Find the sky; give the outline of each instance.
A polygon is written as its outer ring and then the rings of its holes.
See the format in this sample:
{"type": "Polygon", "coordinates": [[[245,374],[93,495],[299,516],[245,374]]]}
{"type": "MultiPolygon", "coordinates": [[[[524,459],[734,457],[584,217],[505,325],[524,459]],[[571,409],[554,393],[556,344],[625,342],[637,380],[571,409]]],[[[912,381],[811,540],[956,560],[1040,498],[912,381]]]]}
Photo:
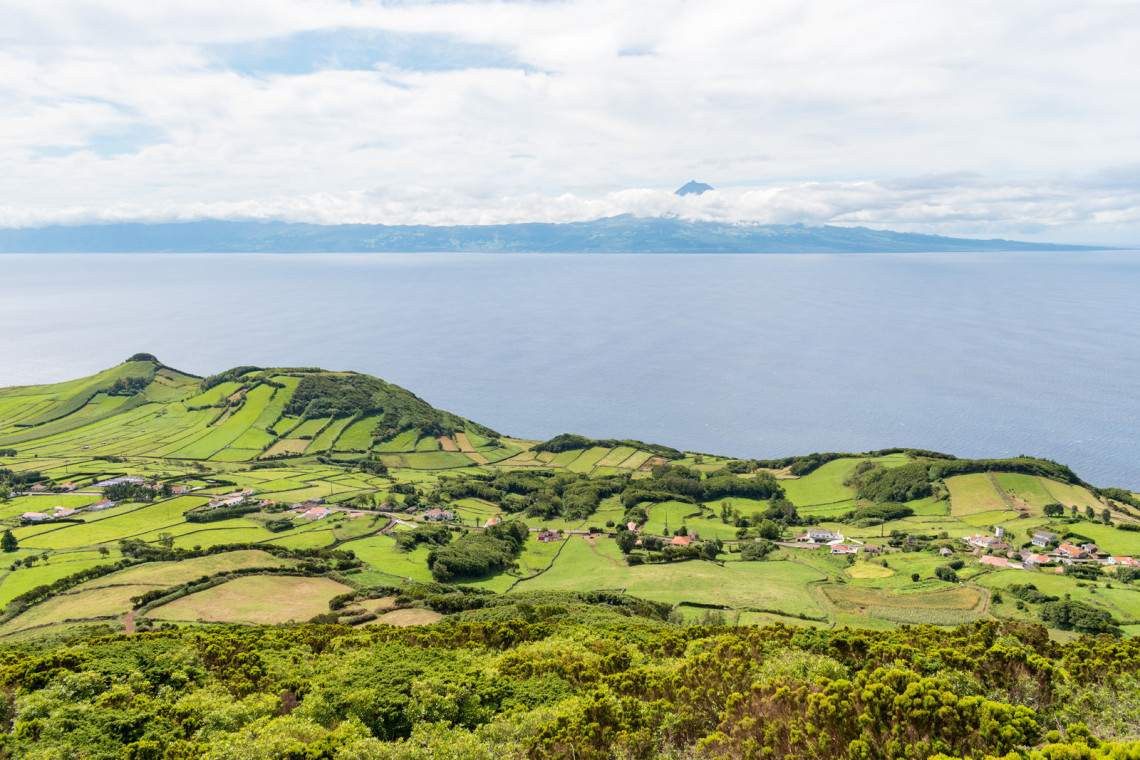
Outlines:
{"type": "Polygon", "coordinates": [[[1140,0],[600,0],[465,2],[338,0],[50,0],[6,0],[0,6],[0,226],[221,219],[433,224],[577,221],[624,213],[738,222],[858,225],[928,233],[1140,246],[1140,0]],[[680,198],[671,191],[692,178],[715,186],[714,192],[680,198]]]}

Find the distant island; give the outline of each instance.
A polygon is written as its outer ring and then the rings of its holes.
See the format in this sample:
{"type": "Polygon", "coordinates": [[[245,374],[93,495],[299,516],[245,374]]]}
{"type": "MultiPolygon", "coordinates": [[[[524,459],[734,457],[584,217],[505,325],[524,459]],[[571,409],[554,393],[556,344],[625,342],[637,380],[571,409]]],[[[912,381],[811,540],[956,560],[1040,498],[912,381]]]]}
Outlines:
{"type": "MultiPolygon", "coordinates": [[[[347,252],[406,253],[431,252],[542,253],[866,253],[1103,250],[1099,247],[1049,244],[998,239],[982,240],[880,230],[859,227],[737,224],[695,221],[661,217],[646,218],[627,214],[584,222],[446,226],[357,224],[321,225],[302,223],[215,220],[178,223],[133,223],[0,229],[0,253],[125,253],[148,252],[179,253],[258,253],[347,252]]],[[[699,193],[706,186],[690,183],[676,192],[699,193]]]]}

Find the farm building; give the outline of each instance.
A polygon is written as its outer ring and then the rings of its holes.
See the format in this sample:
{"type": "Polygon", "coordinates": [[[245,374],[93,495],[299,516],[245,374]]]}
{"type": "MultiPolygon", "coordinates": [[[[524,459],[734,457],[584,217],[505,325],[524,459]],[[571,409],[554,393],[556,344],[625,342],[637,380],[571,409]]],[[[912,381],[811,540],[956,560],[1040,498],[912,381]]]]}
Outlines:
{"type": "Polygon", "coordinates": [[[690,546],[692,539],[688,536],[674,536],[670,542],[672,546],[686,547],[690,546]]]}
{"type": "Polygon", "coordinates": [[[1088,557],[1087,553],[1080,548],[1068,542],[1062,542],[1058,547],[1055,554],[1065,559],[1082,559],[1088,557]]]}
{"type": "Polygon", "coordinates": [[[1033,565],[1049,563],[1053,561],[1053,559],[1046,555],[1035,553],[1025,553],[1021,556],[1023,557],[1023,562],[1028,565],[1033,565]]]}
{"type": "Polygon", "coordinates": [[[1047,547],[1052,542],[1058,540],[1059,537],[1054,533],[1042,531],[1036,531],[1031,539],[1031,543],[1035,546],[1043,548],[1047,547]]]}
{"type": "Polygon", "coordinates": [[[437,507],[430,510],[424,513],[423,517],[428,520],[440,522],[441,521],[448,521],[452,520],[454,516],[451,511],[442,509],[437,507]]]}
{"type": "Polygon", "coordinates": [[[57,518],[62,517],[67,517],[75,514],[78,510],[71,508],[67,508],[59,506],[55,506],[54,509],[54,514],[53,516],[57,518]]]}
{"type": "Polygon", "coordinates": [[[309,509],[300,515],[301,519],[318,520],[323,519],[329,516],[330,510],[326,507],[317,506],[309,509]]]}
{"type": "Polygon", "coordinates": [[[107,499],[103,499],[89,506],[88,509],[94,511],[101,511],[107,509],[116,505],[116,502],[107,499]]]}
{"type": "Polygon", "coordinates": [[[835,544],[831,546],[830,554],[835,555],[853,555],[857,554],[861,547],[853,545],[841,544],[835,544]]]}
{"type": "Polygon", "coordinates": [[[797,536],[797,540],[804,540],[816,543],[826,543],[836,539],[842,540],[842,535],[825,528],[811,527],[802,536],[797,536]]]}
{"type": "Polygon", "coordinates": [[[941,556],[946,557],[952,556],[954,551],[948,547],[942,547],[939,552],[941,556]]]}
{"type": "Polygon", "coordinates": [[[58,488],[62,491],[72,491],[76,489],[77,485],[73,482],[69,482],[62,483],[58,488]]]}
{"type": "Polygon", "coordinates": [[[497,517],[491,517],[486,520],[483,527],[488,528],[498,524],[501,522],[501,518],[497,517]]]}
{"type": "Polygon", "coordinates": [[[538,533],[538,541],[543,542],[558,541],[563,539],[559,531],[555,530],[543,530],[538,533]]]}
{"type": "Polygon", "coordinates": [[[35,512],[26,512],[19,516],[20,520],[28,522],[37,522],[49,519],[47,514],[35,512]]]}
{"type": "Polygon", "coordinates": [[[1124,556],[1120,557],[1110,556],[1105,562],[1105,564],[1127,567],[1140,567],[1140,561],[1139,561],[1132,557],[1124,556]]]}

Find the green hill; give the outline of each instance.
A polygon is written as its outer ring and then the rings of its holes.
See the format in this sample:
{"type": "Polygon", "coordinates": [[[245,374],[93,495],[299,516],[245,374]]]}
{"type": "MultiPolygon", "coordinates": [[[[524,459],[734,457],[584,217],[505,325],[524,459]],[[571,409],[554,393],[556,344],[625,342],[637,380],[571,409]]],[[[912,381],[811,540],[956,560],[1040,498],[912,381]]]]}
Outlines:
{"type": "MultiPolygon", "coordinates": [[[[362,454],[398,439],[407,444],[408,452],[440,450],[439,439],[467,433],[489,442],[481,448],[492,449],[500,434],[484,426],[435,408],[407,390],[366,375],[309,368],[239,367],[202,379],[165,366],[150,354],[139,354],[120,365],[87,378],[51,385],[0,389],[0,448],[11,447],[40,456],[69,456],[98,445],[102,454],[200,460],[248,461],[260,458],[276,446],[273,456],[333,454],[341,451],[362,454]]],[[[402,451],[399,443],[390,451],[402,451]]]]}

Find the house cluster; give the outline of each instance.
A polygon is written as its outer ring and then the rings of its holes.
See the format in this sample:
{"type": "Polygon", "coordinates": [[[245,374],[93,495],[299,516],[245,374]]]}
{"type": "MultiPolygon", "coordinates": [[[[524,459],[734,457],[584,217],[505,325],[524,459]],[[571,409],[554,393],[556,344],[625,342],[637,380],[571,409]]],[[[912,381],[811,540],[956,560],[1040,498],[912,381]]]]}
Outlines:
{"type": "Polygon", "coordinates": [[[51,514],[39,512],[26,512],[18,516],[22,522],[29,523],[41,522],[47,520],[68,517],[77,513],[77,509],[55,506],[51,514]]]}
{"type": "Polygon", "coordinates": [[[425,512],[422,516],[425,519],[430,521],[441,522],[450,521],[454,519],[454,512],[437,507],[425,512]]]}
{"type": "MultiPolygon", "coordinates": [[[[184,495],[192,491],[192,487],[187,485],[170,485],[170,491],[172,495],[184,495]]],[[[153,491],[161,491],[164,484],[153,481],[145,483],[145,487],[153,491]]]]}
{"type": "Polygon", "coordinates": [[[832,555],[854,555],[864,548],[862,544],[847,540],[841,533],[824,528],[816,527],[811,527],[804,533],[796,536],[795,541],[807,548],[829,548],[832,555]]]}
{"type": "MultiPolygon", "coordinates": [[[[313,497],[303,503],[290,503],[289,506],[292,512],[297,515],[297,519],[318,520],[326,518],[332,514],[332,510],[322,505],[323,499],[317,497],[313,497]]],[[[261,506],[271,506],[274,502],[271,500],[262,500],[259,502],[261,506]]]]}
{"type": "Polygon", "coordinates": [[[300,519],[315,520],[323,519],[329,516],[331,512],[329,508],[323,506],[313,505],[299,514],[300,519]]]}
{"type": "Polygon", "coordinates": [[[214,509],[239,505],[247,501],[247,499],[255,493],[254,489],[247,489],[242,491],[226,495],[209,501],[206,506],[211,509],[214,509]]]}
{"type": "Polygon", "coordinates": [[[1114,557],[1102,552],[1095,543],[1074,544],[1068,541],[1062,541],[1058,535],[1047,531],[1034,531],[1029,543],[1036,549],[1023,549],[1017,552],[1004,540],[1004,530],[1000,526],[995,530],[996,536],[978,534],[961,538],[962,542],[975,548],[975,554],[990,550],[1004,552],[1006,556],[986,555],[979,557],[982,564],[1007,569],[1022,569],[1049,564],[1095,563],[1131,567],[1140,567],[1140,562],[1131,557],[1114,557]]]}
{"type": "Polygon", "coordinates": [[[118,485],[129,484],[138,484],[144,482],[143,478],[136,476],[123,476],[97,482],[92,484],[92,488],[101,488],[118,485]]]}
{"type": "Polygon", "coordinates": [[[539,542],[545,542],[558,541],[562,540],[562,536],[558,530],[541,530],[537,537],[539,542]]]}

